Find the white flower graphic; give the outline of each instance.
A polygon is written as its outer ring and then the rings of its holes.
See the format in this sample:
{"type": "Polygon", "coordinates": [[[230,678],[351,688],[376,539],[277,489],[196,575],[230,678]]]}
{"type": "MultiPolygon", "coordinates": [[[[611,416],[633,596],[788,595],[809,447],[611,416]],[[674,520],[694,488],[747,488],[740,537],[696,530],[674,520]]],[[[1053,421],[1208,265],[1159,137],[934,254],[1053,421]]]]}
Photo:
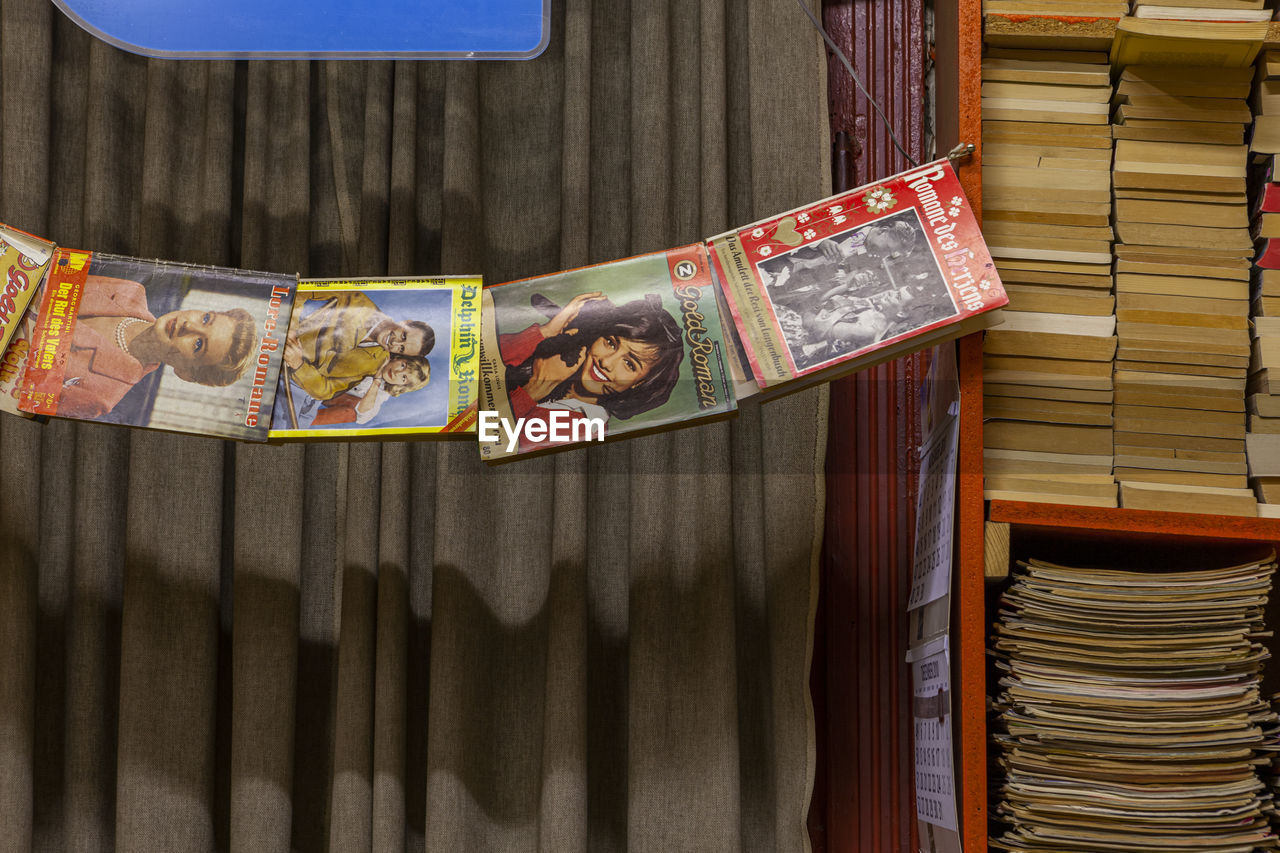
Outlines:
{"type": "Polygon", "coordinates": [[[979,284],[980,289],[984,291],[988,291],[991,286],[990,282],[986,279],[982,279],[979,284]]]}
{"type": "Polygon", "coordinates": [[[833,215],[842,212],[844,206],[838,205],[833,205],[828,208],[828,212],[833,215]]]}
{"type": "Polygon", "coordinates": [[[954,196],[950,201],[950,205],[955,207],[959,207],[963,205],[963,199],[958,196],[954,196]]]}
{"type": "Polygon", "coordinates": [[[868,212],[875,213],[880,213],[896,205],[897,203],[896,199],[887,187],[876,187],[869,191],[863,198],[868,212]]]}
{"type": "Polygon", "coordinates": [[[764,228],[757,228],[752,231],[752,236],[757,239],[762,237],[764,234],[764,228]]]}
{"type": "Polygon", "coordinates": [[[954,217],[958,215],[960,211],[960,207],[953,207],[948,208],[948,212],[949,216],[954,217]]]}
{"type": "Polygon", "coordinates": [[[839,215],[834,218],[834,224],[841,224],[846,221],[846,217],[843,215],[839,215]]]}
{"type": "Polygon", "coordinates": [[[797,220],[801,223],[805,223],[809,221],[810,217],[807,213],[801,213],[797,216],[797,220]]]}
{"type": "Polygon", "coordinates": [[[817,233],[812,229],[808,229],[802,233],[805,239],[812,239],[817,233]]]}
{"type": "Polygon", "coordinates": [[[766,257],[771,255],[772,251],[769,246],[764,246],[759,249],[759,255],[766,257]]]}

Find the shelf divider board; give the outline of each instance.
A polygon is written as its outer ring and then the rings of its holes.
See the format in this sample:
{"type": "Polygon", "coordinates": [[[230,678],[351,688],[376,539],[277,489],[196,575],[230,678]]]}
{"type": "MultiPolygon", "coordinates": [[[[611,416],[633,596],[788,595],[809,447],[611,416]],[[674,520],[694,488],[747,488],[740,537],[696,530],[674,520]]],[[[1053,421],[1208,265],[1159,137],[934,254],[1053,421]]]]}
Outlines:
{"type": "Polygon", "coordinates": [[[1134,534],[1151,534],[1237,541],[1266,542],[1280,542],[1280,519],[1243,517],[1128,509],[1100,508],[1069,505],[1003,501],[991,501],[989,519],[1021,526],[1066,528],[1089,531],[1134,534]]]}

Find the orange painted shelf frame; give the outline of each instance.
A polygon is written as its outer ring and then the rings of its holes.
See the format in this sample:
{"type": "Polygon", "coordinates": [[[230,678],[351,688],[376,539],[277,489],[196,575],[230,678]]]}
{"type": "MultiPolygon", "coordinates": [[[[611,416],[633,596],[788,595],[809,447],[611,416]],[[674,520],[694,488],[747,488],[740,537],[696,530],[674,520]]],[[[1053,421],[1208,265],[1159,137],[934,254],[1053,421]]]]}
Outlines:
{"type": "Polygon", "coordinates": [[[1147,534],[1242,542],[1280,542],[1280,519],[1240,517],[1126,509],[1110,509],[1064,505],[997,501],[991,501],[988,519],[1022,526],[1059,528],[1112,533],[1147,534]]]}
{"type": "MultiPolygon", "coordinates": [[[[984,512],[982,470],[982,353],[981,334],[961,338],[958,344],[959,377],[961,390],[960,442],[958,447],[957,528],[958,545],[952,616],[953,716],[957,741],[957,807],[965,853],[987,852],[987,750],[983,535],[984,512]]],[[[958,175],[977,216],[981,216],[982,193],[981,182],[981,81],[982,19],[981,0],[957,0],[957,128],[959,141],[975,144],[974,154],[959,164],[958,175]]]]}
{"type": "MultiPolygon", "coordinates": [[[[986,637],[986,589],[983,553],[987,508],[983,499],[982,445],[982,348],[980,333],[960,340],[958,348],[961,392],[961,416],[957,508],[957,556],[952,627],[952,645],[957,747],[957,790],[962,840],[966,853],[988,853],[988,823],[986,637]]],[[[1078,536],[1095,536],[1100,544],[1125,537],[1168,537],[1174,541],[1228,545],[1250,542],[1280,544],[1280,519],[1253,518],[996,501],[989,506],[990,520],[1010,523],[1017,529],[1057,529],[1078,536]]],[[[982,194],[981,89],[982,25],[981,0],[958,0],[958,139],[975,143],[976,151],[957,170],[976,214],[981,217],[982,194]]]]}

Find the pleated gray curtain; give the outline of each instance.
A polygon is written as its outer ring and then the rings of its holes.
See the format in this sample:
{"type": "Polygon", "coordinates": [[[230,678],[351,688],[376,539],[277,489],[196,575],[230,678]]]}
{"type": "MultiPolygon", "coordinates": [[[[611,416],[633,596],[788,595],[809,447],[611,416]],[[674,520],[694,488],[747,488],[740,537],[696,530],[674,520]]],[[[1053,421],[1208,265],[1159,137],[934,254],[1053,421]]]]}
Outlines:
{"type": "MultiPolygon", "coordinates": [[[[826,396],[818,389],[745,410],[736,420],[487,468],[469,441],[258,446],[55,420],[42,424],[0,416],[0,850],[9,851],[737,851],[802,851],[814,760],[807,677],[821,515],[826,396]]],[[[793,0],[552,1],[553,34],[547,54],[529,63],[148,61],[93,40],[43,0],[0,0],[0,220],[74,247],[321,276],[480,273],[494,283],[687,243],[824,195],[828,173],[824,57],[817,37],[793,0]]]]}

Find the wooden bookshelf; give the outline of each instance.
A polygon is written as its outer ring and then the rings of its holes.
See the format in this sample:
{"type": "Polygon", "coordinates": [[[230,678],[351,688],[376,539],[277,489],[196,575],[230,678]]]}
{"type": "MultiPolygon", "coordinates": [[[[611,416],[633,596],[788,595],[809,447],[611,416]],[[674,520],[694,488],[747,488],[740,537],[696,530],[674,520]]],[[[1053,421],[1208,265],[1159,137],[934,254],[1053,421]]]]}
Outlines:
{"type": "MultiPolygon", "coordinates": [[[[954,716],[956,722],[957,804],[965,853],[987,852],[989,815],[986,639],[990,631],[988,603],[995,590],[984,578],[984,521],[1008,522],[1013,538],[1021,543],[1070,542],[1081,550],[1118,548],[1131,554],[1149,547],[1231,557],[1265,548],[1280,548],[1280,519],[1242,517],[1000,501],[983,501],[982,346],[979,334],[960,341],[959,359],[962,400],[959,456],[956,565],[952,625],[954,716]]],[[[974,209],[981,217],[981,58],[984,38],[981,0],[958,0],[956,27],[958,78],[955,83],[958,140],[976,144],[975,154],[958,169],[974,209]]],[[[998,43],[1052,29],[1075,34],[1080,49],[1106,49],[1089,41],[1103,21],[1019,21],[988,15],[986,33],[998,43]]],[[[1280,23],[1273,23],[1264,49],[1280,48],[1280,23]]],[[[951,141],[939,130],[939,147],[951,141]]]]}

